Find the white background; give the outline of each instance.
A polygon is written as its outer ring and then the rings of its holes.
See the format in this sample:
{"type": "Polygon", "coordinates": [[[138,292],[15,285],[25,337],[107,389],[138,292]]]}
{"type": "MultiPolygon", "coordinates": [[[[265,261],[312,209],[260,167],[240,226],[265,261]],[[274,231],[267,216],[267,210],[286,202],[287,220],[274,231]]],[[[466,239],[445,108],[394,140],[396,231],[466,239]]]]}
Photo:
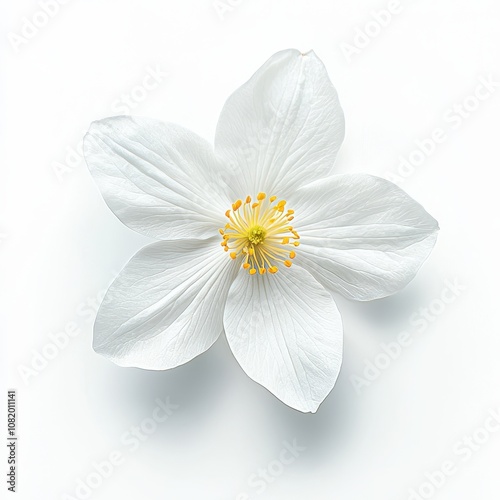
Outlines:
{"type": "MultiPolygon", "coordinates": [[[[382,0],[359,1],[243,0],[221,14],[210,0],[186,1],[70,0],[42,27],[26,28],[24,18],[44,24],[39,3],[32,1],[1,2],[1,151],[0,216],[1,308],[3,387],[18,389],[18,499],[43,500],[78,498],[74,488],[116,449],[124,460],[90,495],[91,499],[210,500],[233,499],[405,500],[413,488],[427,498],[459,500],[499,498],[500,433],[481,431],[490,411],[500,411],[500,381],[498,312],[498,194],[500,86],[479,102],[473,97],[481,78],[500,82],[500,5],[495,0],[402,0],[386,27],[368,24],[369,41],[363,49],[360,31],[373,19],[373,13],[397,4],[382,0]],[[79,142],[92,120],[124,112],[122,94],[139,96],[128,106],[131,113],[177,122],[212,140],[218,115],[226,97],[276,51],[291,47],[315,51],[328,68],[346,114],[346,140],[338,158],[337,172],[364,172],[393,178],[440,221],[441,231],[435,251],[410,286],[397,296],[364,305],[338,300],[345,326],[344,365],[335,388],[315,415],[299,413],[287,407],[242,373],[223,337],[206,353],[180,368],[160,373],[120,368],[94,353],[91,346],[95,299],[136,251],[149,241],[123,226],[106,207],[78,152],[79,142]],[[168,398],[180,407],[133,451],[122,442],[122,435],[154,414],[155,398],[168,398]],[[362,377],[368,362],[385,363],[381,345],[394,341],[406,330],[413,342],[357,392],[352,376],[362,377]],[[447,137],[412,171],[399,169],[400,157],[407,157],[439,127],[447,137]],[[44,366],[33,360],[43,352],[51,354],[49,337],[75,322],[80,332],[44,366]],[[440,487],[425,485],[426,475],[440,469],[445,461],[453,462],[453,470],[440,487]],[[292,463],[281,466],[278,461],[285,442],[295,441],[303,449],[292,463]],[[166,74],[145,94],[137,89],[151,68],[166,74]],[[439,299],[448,279],[466,288],[458,294],[447,292],[449,305],[439,299]],[[458,120],[456,107],[466,101],[468,116],[458,120]],[[269,482],[251,480],[269,468],[269,482]],[[357,42],[356,54],[346,58],[346,46],[357,42]],[[23,378],[18,370],[29,369],[38,368],[23,378]],[[471,434],[472,444],[461,442],[471,434]]],[[[2,394],[1,436],[6,430],[5,398],[2,394]]],[[[4,443],[0,455],[2,478],[7,467],[4,443]]],[[[11,498],[2,479],[2,497],[11,498]]]]}

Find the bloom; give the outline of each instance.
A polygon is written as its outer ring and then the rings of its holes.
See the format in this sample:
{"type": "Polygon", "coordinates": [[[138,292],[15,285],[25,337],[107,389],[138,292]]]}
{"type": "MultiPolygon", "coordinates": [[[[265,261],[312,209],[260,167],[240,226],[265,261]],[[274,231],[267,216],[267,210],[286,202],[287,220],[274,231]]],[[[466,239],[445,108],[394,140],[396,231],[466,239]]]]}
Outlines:
{"type": "Polygon", "coordinates": [[[164,370],[185,363],[209,348],[224,330],[232,352],[247,374],[290,406],[304,412],[315,412],[336,382],[342,359],[342,321],[330,291],[358,301],[381,298],[402,289],[414,276],[435,245],[438,223],[416,202],[391,182],[365,174],[330,175],[344,136],[344,119],[336,92],[321,61],[315,54],[286,50],[272,56],[249,81],[233,93],[224,106],[217,127],[214,148],[198,136],[180,126],[137,117],[113,117],[93,123],[84,141],[85,158],[106,203],[121,221],[134,230],[159,240],[137,252],[112,284],[95,321],[93,349],[120,365],[164,370]]]}

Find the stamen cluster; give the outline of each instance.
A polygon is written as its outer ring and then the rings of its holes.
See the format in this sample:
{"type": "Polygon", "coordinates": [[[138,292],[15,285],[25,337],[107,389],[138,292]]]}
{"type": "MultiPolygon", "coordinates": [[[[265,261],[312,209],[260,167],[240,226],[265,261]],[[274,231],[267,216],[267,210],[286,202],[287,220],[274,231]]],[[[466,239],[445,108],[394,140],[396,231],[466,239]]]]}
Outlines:
{"type": "Polygon", "coordinates": [[[268,197],[262,192],[257,195],[257,201],[252,203],[252,198],[248,195],[244,201],[238,200],[232,204],[232,209],[227,210],[226,215],[229,221],[224,228],[219,230],[223,240],[221,245],[233,260],[241,259],[243,269],[248,270],[250,275],[270,273],[275,274],[278,270],[277,264],[281,263],[287,267],[291,267],[296,254],[294,248],[300,245],[300,236],[289,223],[294,219],[294,210],[285,210],[286,200],[276,202],[277,196],[268,197]]]}

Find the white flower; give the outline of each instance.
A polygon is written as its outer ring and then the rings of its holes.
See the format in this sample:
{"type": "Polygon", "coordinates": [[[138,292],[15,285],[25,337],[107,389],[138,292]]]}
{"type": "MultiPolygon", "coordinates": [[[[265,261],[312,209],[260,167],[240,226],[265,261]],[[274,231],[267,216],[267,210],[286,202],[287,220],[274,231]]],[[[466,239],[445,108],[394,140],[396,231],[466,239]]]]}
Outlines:
{"type": "Polygon", "coordinates": [[[400,290],[412,279],[435,245],[438,224],[423,208],[393,183],[366,174],[330,175],[344,136],[344,120],[337,94],[316,54],[287,50],[273,55],[225,104],[218,123],[214,149],[205,140],[179,126],[144,118],[114,117],[93,123],[85,138],[85,158],[108,206],[124,224],[139,232],[160,240],[142,249],[131,260],[111,286],[96,319],[93,348],[119,365],[161,370],[175,367],[206,351],[224,331],[234,355],[246,373],[288,405],[304,412],[315,412],[335,384],[342,360],[342,322],[330,290],[359,301],[381,298],[400,290]]]}

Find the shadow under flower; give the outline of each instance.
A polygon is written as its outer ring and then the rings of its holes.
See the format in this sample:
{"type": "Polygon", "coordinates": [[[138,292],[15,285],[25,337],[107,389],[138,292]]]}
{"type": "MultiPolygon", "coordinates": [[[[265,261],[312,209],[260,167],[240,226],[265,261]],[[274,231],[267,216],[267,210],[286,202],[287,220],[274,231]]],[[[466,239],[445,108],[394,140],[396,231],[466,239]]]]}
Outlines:
{"type": "Polygon", "coordinates": [[[342,369],[335,386],[315,414],[299,412],[287,406],[264,388],[247,377],[234,358],[224,335],[206,352],[187,363],[174,369],[162,371],[151,371],[134,368],[120,368],[100,356],[87,372],[89,392],[86,398],[98,417],[104,434],[117,434],[149,416],[157,398],[164,400],[168,397],[171,403],[179,406],[172,419],[160,427],[155,438],[161,442],[192,443],[212,426],[216,419],[227,421],[238,419],[238,432],[249,434],[258,432],[261,442],[272,441],[272,446],[281,446],[281,442],[295,440],[307,450],[303,464],[321,463],[325,456],[342,455],[351,445],[363,420],[362,411],[363,401],[353,388],[349,378],[358,362],[359,352],[357,345],[360,339],[356,331],[360,321],[373,326],[365,328],[376,338],[383,340],[407,328],[409,315],[424,302],[428,292],[420,279],[409,286],[398,295],[372,302],[358,303],[335,297],[344,320],[344,353],[342,369]]]}

